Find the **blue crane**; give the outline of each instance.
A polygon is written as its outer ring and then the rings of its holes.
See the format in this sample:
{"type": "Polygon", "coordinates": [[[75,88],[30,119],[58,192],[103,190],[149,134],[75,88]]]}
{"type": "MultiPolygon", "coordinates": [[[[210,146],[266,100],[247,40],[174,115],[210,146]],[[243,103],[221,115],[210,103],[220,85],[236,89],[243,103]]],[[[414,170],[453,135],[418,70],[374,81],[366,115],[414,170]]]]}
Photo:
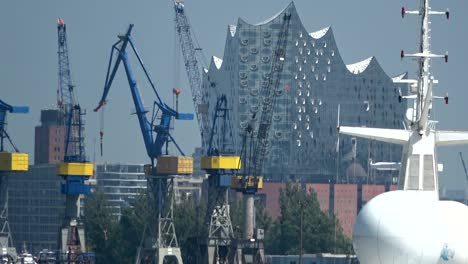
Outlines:
{"type": "Polygon", "coordinates": [[[6,130],[6,117],[7,113],[29,113],[29,108],[25,106],[12,106],[1,100],[0,101],[0,201],[4,201],[0,206],[0,262],[3,263],[2,260],[6,263],[16,263],[17,258],[16,250],[13,245],[13,241],[8,221],[8,175],[13,172],[18,171],[28,171],[28,154],[19,152],[18,148],[14,144],[6,130]],[[16,153],[11,153],[6,151],[4,144],[4,139],[8,140],[16,153]]]}
{"type": "Polygon", "coordinates": [[[224,94],[218,97],[213,116],[213,123],[212,123],[207,152],[207,156],[232,155],[235,153],[234,147],[233,134],[229,113],[229,109],[227,105],[227,98],[224,94]],[[218,119],[220,119],[218,123],[218,119]]]}
{"type": "Polygon", "coordinates": [[[94,174],[94,164],[88,163],[86,159],[84,143],[84,124],[83,117],[86,113],[81,108],[76,97],[72,81],[69,58],[66,25],[60,17],[57,21],[58,45],[58,74],[57,103],[59,117],[58,124],[64,127],[64,156],[63,161],[57,165],[57,174],[65,179],[61,186],[61,193],[66,195],[65,208],[66,208],[59,238],[59,255],[56,259],[61,263],[67,262],[80,263],[91,263],[94,259],[94,253],[87,251],[86,246],[84,226],[81,220],[77,203],[80,195],[90,194],[91,186],[85,182],[94,174]]]}
{"type": "MultiPolygon", "coordinates": [[[[178,259],[178,263],[182,262],[180,251],[178,244],[172,219],[172,198],[171,200],[173,179],[170,175],[179,174],[185,174],[178,172],[171,173],[161,172],[159,169],[164,159],[163,155],[169,155],[168,145],[172,142],[183,157],[185,155],[170,133],[172,119],[185,120],[193,120],[193,114],[189,113],[180,113],[169,106],[162,100],[133,42],[131,35],[133,24],[130,25],[125,35],[119,36],[119,40],[112,46],[110,59],[108,65],[103,94],[99,103],[95,110],[96,112],[106,104],[107,97],[120,64],[123,63],[130,88],[147,154],[151,161],[151,170],[148,174],[149,188],[153,193],[154,202],[157,215],[158,227],[158,236],[154,247],[158,250],[154,256],[149,255],[143,256],[151,259],[155,257],[159,259],[156,263],[162,264],[166,256],[174,256],[178,259]],[[156,97],[154,102],[151,116],[147,116],[149,112],[144,108],[141,96],[132,69],[127,51],[128,46],[130,46],[142,69],[156,97]],[[155,121],[160,120],[158,125],[155,121]],[[157,167],[154,166],[157,161],[157,167]]],[[[138,263],[142,259],[139,246],[138,263]]],[[[190,170],[189,174],[193,173],[193,161],[192,161],[190,170]]],[[[148,249],[144,249],[146,253],[148,252],[148,249]]]]}
{"type": "Polygon", "coordinates": [[[106,99],[117,71],[121,62],[123,62],[135,107],[147,154],[153,165],[155,160],[160,156],[164,154],[168,155],[168,143],[172,142],[183,156],[184,153],[174,139],[170,133],[171,121],[174,118],[180,120],[193,120],[193,114],[189,113],[179,113],[175,110],[163,102],[141,58],[132,41],[131,32],[134,24],[131,24],[124,36],[119,36],[120,40],[112,46],[111,57],[109,62],[103,94],[98,106],[93,110],[96,112],[106,104],[106,99]],[[154,101],[152,114],[151,118],[146,117],[148,112],[144,107],[137,83],[131,67],[126,49],[129,43],[144,72],[156,96],[156,100],[154,101]],[[117,54],[114,65],[111,70],[114,54],[117,54]],[[154,123],[158,118],[158,114],[160,119],[159,125],[154,123]],[[164,150],[164,145],[167,148],[164,150]]]}
{"type": "Polygon", "coordinates": [[[0,101],[0,152],[4,152],[5,151],[4,144],[4,140],[7,139],[10,143],[16,152],[20,152],[19,151],[12,141],[9,135],[6,130],[6,118],[7,112],[14,113],[28,113],[29,111],[29,107],[25,106],[12,106],[8,104],[1,100],[0,101]]]}

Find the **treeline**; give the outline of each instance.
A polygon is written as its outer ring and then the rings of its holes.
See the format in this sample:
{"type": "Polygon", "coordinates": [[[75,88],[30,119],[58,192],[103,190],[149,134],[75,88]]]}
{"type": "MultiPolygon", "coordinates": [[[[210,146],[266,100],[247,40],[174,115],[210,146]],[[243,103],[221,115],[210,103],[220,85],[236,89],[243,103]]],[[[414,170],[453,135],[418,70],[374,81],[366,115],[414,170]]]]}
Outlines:
{"type": "MultiPolygon", "coordinates": [[[[347,254],[352,254],[352,245],[350,239],[345,236],[336,219],[321,211],[316,195],[312,190],[307,191],[295,184],[289,184],[280,191],[280,208],[279,217],[274,220],[268,216],[263,206],[257,205],[256,216],[257,227],[265,230],[265,248],[266,254],[299,254],[300,250],[301,214],[303,218],[303,253],[316,253],[325,252],[347,254]]],[[[86,227],[87,246],[96,253],[96,263],[104,264],[111,263],[134,263],[138,246],[145,242],[141,237],[156,236],[157,227],[154,211],[148,204],[152,204],[145,192],[138,196],[132,206],[123,209],[120,222],[111,215],[105,195],[98,189],[86,199],[84,220],[86,227]]],[[[198,250],[196,238],[206,233],[205,217],[206,213],[206,201],[196,201],[188,197],[174,207],[174,222],[178,240],[185,263],[196,263],[194,250],[198,250]]],[[[231,201],[230,212],[234,232],[240,236],[243,225],[243,202],[239,199],[231,201]]]]}

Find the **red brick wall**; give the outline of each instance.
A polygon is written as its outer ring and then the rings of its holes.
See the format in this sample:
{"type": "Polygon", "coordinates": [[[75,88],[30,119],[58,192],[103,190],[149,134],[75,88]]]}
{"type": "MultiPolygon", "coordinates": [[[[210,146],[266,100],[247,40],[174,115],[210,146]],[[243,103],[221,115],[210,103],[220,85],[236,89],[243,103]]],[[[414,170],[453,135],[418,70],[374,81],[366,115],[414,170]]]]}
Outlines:
{"type": "Polygon", "coordinates": [[[280,209],[279,202],[280,190],[281,188],[285,188],[286,184],[287,183],[280,183],[264,182],[263,185],[263,189],[258,192],[266,194],[266,211],[270,217],[271,216],[274,220],[280,216],[280,209]]]}
{"type": "Polygon", "coordinates": [[[335,184],[334,202],[334,213],[342,227],[344,232],[347,236],[351,237],[352,235],[353,226],[355,222],[357,214],[357,184],[335,184]]]}
{"type": "Polygon", "coordinates": [[[35,164],[54,164],[63,161],[64,153],[65,130],[63,126],[54,126],[42,127],[40,126],[35,128],[35,153],[34,158],[35,164]]]}
{"type": "MultiPolygon", "coordinates": [[[[353,228],[357,215],[358,198],[357,185],[355,184],[335,184],[334,191],[334,212],[344,232],[347,236],[351,237],[353,228]]],[[[279,198],[280,189],[285,187],[287,183],[280,183],[264,182],[264,188],[258,192],[266,194],[266,210],[269,215],[275,219],[280,215],[279,198]]],[[[307,183],[306,186],[308,193],[312,189],[316,192],[320,205],[321,210],[327,213],[330,207],[330,184],[319,184],[307,183]]],[[[362,199],[363,205],[370,200],[381,193],[385,192],[385,185],[362,185],[362,199]]],[[[396,185],[390,186],[390,190],[396,190],[396,185]]]]}
{"type": "Polygon", "coordinates": [[[362,188],[362,197],[363,207],[365,203],[369,201],[376,196],[380,194],[385,192],[385,186],[383,185],[363,185],[362,188]]]}
{"type": "Polygon", "coordinates": [[[328,212],[329,210],[330,198],[329,200],[330,194],[330,184],[306,184],[306,189],[308,193],[312,190],[314,190],[317,196],[318,202],[319,200],[320,207],[323,212],[328,212]]]}

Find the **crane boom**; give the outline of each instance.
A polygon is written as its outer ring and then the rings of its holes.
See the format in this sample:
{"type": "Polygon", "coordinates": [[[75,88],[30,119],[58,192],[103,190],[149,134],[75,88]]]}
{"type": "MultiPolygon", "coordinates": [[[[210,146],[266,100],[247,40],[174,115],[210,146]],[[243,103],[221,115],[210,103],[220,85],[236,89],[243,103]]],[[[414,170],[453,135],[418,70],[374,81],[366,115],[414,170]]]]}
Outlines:
{"type": "Polygon", "coordinates": [[[169,141],[173,142],[181,154],[184,155],[183,152],[169,133],[170,125],[172,118],[183,120],[189,120],[193,119],[193,114],[187,113],[179,113],[163,102],[153,82],[150,77],[148,72],[139,54],[132,41],[131,32],[134,24],[131,24],[124,36],[119,36],[120,40],[112,46],[111,53],[103,94],[99,103],[95,109],[96,113],[102,106],[106,104],[106,100],[114,79],[116,73],[119,67],[121,62],[123,63],[132,95],[140,127],[143,137],[147,153],[153,163],[158,156],[164,155],[163,148],[169,141]],[[138,60],[157,98],[153,105],[158,108],[157,112],[153,111],[153,116],[150,121],[147,116],[148,111],[144,107],[135,77],[126,50],[129,44],[138,60]],[[159,111],[161,111],[160,121],[159,125],[155,125],[154,122],[159,111]],[[117,52],[117,58],[112,68],[113,56],[117,52]],[[156,132],[156,136],[152,135],[156,132]]]}
{"type": "Polygon", "coordinates": [[[16,152],[20,152],[19,151],[13,143],[10,138],[5,128],[6,124],[6,118],[7,112],[14,113],[28,113],[29,111],[29,107],[25,106],[12,106],[8,104],[0,99],[0,152],[1,152],[5,151],[4,146],[4,138],[6,138],[10,143],[16,152]]]}
{"type": "Polygon", "coordinates": [[[119,36],[119,40],[112,47],[103,94],[99,103],[94,111],[98,111],[103,106],[104,106],[116,73],[121,63],[123,63],[139,122],[140,129],[143,137],[147,154],[151,161],[151,167],[147,171],[148,189],[152,191],[154,200],[155,211],[157,216],[158,226],[158,234],[155,240],[157,243],[150,248],[143,249],[139,247],[137,255],[137,263],[141,263],[142,259],[141,251],[156,250],[154,256],[158,258],[157,263],[165,263],[164,258],[170,255],[175,256],[178,263],[182,263],[180,251],[178,244],[174,226],[172,219],[173,211],[172,199],[173,187],[173,179],[176,174],[193,174],[193,159],[184,157],[185,164],[190,164],[190,168],[184,167],[177,164],[176,168],[167,165],[172,161],[178,162],[183,159],[179,157],[161,157],[165,154],[168,155],[168,145],[171,141],[182,155],[185,155],[170,134],[171,124],[172,119],[187,120],[193,120],[193,114],[189,113],[180,113],[167,105],[160,96],[133,42],[131,35],[133,24],[130,24],[125,35],[119,36]],[[144,107],[141,95],[134,75],[132,69],[127,51],[128,46],[130,46],[142,69],[156,96],[153,106],[152,116],[147,116],[148,112],[144,107]],[[156,119],[160,120],[159,124],[155,124],[156,119]],[[114,55],[116,55],[116,60],[113,62],[114,55]],[[157,167],[154,166],[157,160],[157,167]],[[164,144],[166,148],[164,153],[164,144]]]}
{"type": "Polygon", "coordinates": [[[66,130],[65,139],[65,143],[64,162],[86,162],[84,142],[84,122],[82,116],[85,114],[82,110],[78,102],[74,92],[74,86],[72,82],[69,58],[66,25],[63,19],[59,18],[57,21],[58,43],[58,73],[59,79],[57,91],[57,105],[60,115],[59,124],[64,125],[66,130]]]}
{"type": "Polygon", "coordinates": [[[269,133],[272,121],[273,114],[281,78],[286,52],[287,38],[291,14],[284,14],[283,21],[279,34],[272,61],[270,78],[267,85],[262,88],[261,94],[264,101],[262,109],[256,142],[254,150],[253,160],[252,164],[253,168],[254,176],[258,176],[261,175],[267,147],[269,133]]]}
{"type": "Polygon", "coordinates": [[[176,32],[178,33],[182,53],[184,58],[184,62],[191,91],[197,119],[201,135],[202,147],[206,152],[206,145],[207,143],[203,130],[208,127],[208,105],[205,98],[203,96],[202,85],[201,70],[196,55],[196,49],[194,46],[192,36],[192,31],[185,12],[184,5],[181,1],[176,0],[174,3],[176,32]]]}
{"type": "MultiPolygon", "coordinates": [[[[68,43],[67,38],[66,25],[62,18],[58,18],[57,22],[58,46],[58,66],[59,64],[58,72],[59,78],[57,90],[57,106],[62,112],[66,112],[72,107],[70,106],[74,104],[73,89],[68,51],[68,43]]],[[[62,122],[63,122],[67,119],[63,119],[62,122]]],[[[65,125],[65,123],[62,124],[65,125]]]]}
{"type": "Polygon", "coordinates": [[[86,158],[84,140],[84,124],[83,117],[86,113],[81,108],[76,97],[71,77],[66,26],[63,19],[58,18],[57,22],[58,44],[58,73],[57,106],[59,115],[58,124],[64,127],[65,131],[64,139],[64,153],[63,162],[57,164],[57,174],[65,179],[61,186],[61,193],[65,195],[65,214],[63,220],[58,243],[59,245],[59,255],[57,259],[58,263],[65,263],[72,260],[75,263],[83,263],[78,260],[85,258],[90,260],[95,258],[94,253],[87,251],[84,224],[81,220],[80,210],[78,204],[80,195],[90,194],[92,188],[87,182],[94,173],[94,164],[87,162],[86,158]]]}

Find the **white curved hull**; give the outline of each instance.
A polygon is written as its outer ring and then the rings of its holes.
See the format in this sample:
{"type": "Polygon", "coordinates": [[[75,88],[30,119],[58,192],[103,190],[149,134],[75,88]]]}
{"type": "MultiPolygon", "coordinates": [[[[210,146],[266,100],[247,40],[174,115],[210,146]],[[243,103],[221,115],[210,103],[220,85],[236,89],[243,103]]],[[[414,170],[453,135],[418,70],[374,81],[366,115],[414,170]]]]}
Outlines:
{"type": "Polygon", "coordinates": [[[356,253],[361,264],[388,264],[392,263],[405,264],[419,263],[424,264],[437,264],[441,263],[454,264],[468,264],[468,207],[460,203],[451,201],[438,201],[436,193],[428,191],[394,191],[379,195],[366,204],[359,214],[354,227],[353,238],[353,243],[356,253]]]}

